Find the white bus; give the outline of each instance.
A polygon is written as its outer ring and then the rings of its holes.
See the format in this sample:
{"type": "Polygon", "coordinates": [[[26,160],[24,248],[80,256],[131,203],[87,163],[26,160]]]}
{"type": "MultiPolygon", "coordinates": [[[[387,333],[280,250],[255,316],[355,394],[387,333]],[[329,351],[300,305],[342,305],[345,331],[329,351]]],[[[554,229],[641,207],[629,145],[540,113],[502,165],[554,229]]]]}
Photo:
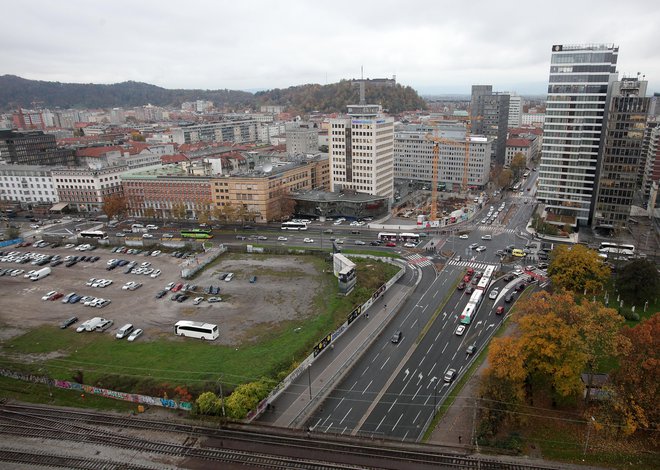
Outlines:
{"type": "Polygon", "coordinates": [[[382,232],[378,234],[378,239],[382,241],[397,241],[397,237],[398,238],[396,233],[390,233],[382,232]]]}
{"type": "Polygon", "coordinates": [[[281,223],[281,229],[284,230],[307,230],[307,223],[302,221],[290,221],[286,222],[281,223]]]}
{"type": "Polygon", "coordinates": [[[83,231],[79,233],[79,237],[86,238],[105,239],[109,238],[106,232],[102,231],[83,231]]]}
{"type": "Polygon", "coordinates": [[[176,322],[174,329],[175,336],[185,336],[207,340],[214,340],[218,338],[219,334],[219,330],[217,325],[213,324],[184,320],[176,322]]]}
{"type": "Polygon", "coordinates": [[[600,244],[599,251],[601,253],[608,254],[617,254],[625,256],[634,256],[635,252],[635,246],[630,244],[618,244],[610,242],[603,242],[600,244]]]}
{"type": "Polygon", "coordinates": [[[410,242],[419,243],[420,239],[420,237],[418,233],[399,233],[399,239],[404,242],[410,242]]]}

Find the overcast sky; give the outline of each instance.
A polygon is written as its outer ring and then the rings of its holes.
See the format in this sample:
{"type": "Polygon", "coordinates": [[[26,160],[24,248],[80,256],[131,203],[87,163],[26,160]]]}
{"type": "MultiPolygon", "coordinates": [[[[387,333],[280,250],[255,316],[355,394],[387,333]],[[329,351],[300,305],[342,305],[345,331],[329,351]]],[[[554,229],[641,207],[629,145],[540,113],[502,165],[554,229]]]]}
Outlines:
{"type": "Polygon", "coordinates": [[[566,0],[544,1],[426,0],[235,1],[156,1],[32,0],[3,2],[0,23],[0,73],[41,80],[84,83],[115,83],[133,79],[169,88],[240,89],[247,90],[279,88],[309,83],[332,83],[344,78],[358,78],[363,65],[365,78],[396,77],[398,82],[424,93],[469,93],[472,84],[492,84],[497,91],[545,94],[552,44],[614,43],[620,46],[618,65],[619,75],[644,73],[649,81],[649,92],[660,91],[660,1],[640,0],[635,2],[566,0]]]}

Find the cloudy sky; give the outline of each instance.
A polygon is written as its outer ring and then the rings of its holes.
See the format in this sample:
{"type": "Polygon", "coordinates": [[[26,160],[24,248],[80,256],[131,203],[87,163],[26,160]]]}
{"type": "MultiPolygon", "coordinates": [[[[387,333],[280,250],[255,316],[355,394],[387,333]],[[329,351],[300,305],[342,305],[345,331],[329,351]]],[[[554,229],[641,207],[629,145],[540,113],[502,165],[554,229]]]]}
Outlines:
{"type": "Polygon", "coordinates": [[[3,3],[0,21],[0,73],[41,80],[86,83],[113,83],[129,80],[142,81],[169,88],[241,89],[249,90],[285,87],[308,83],[332,83],[344,78],[359,78],[361,65],[367,78],[396,76],[398,82],[424,93],[469,93],[471,84],[492,84],[496,90],[544,94],[547,81],[552,44],[614,43],[620,46],[618,68],[621,75],[646,74],[651,92],[660,90],[660,1],[640,0],[635,2],[566,0],[544,1],[344,0],[323,1],[283,0],[154,1],[32,0],[3,3]]]}

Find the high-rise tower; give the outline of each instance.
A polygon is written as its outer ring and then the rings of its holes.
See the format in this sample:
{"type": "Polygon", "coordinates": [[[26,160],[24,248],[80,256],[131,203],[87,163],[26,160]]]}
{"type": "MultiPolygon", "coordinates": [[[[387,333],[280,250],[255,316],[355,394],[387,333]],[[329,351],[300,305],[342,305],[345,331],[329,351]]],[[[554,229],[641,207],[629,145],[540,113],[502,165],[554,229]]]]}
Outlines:
{"type": "Polygon", "coordinates": [[[539,172],[538,198],[553,217],[548,220],[574,226],[588,224],[596,187],[597,169],[602,150],[602,139],[608,106],[608,98],[612,83],[617,79],[616,65],[619,47],[611,44],[593,44],[589,45],[554,45],[552,50],[541,160],[539,172]]]}

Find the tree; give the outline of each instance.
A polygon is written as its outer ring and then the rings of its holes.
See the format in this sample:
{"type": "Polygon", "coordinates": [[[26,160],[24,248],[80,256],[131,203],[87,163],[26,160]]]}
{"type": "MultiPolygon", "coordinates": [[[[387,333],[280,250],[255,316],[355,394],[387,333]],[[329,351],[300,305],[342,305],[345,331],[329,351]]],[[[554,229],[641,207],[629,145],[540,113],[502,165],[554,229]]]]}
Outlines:
{"type": "Polygon", "coordinates": [[[226,409],[228,416],[238,419],[244,418],[250,410],[255,409],[259,402],[266,397],[272,385],[271,381],[263,379],[259,381],[240,385],[225,400],[226,409]]]}
{"type": "Polygon", "coordinates": [[[644,259],[637,259],[625,265],[617,271],[617,287],[619,292],[626,302],[634,303],[636,302],[644,302],[655,297],[660,290],[660,277],[654,263],[644,259]]]}
{"type": "Polygon", "coordinates": [[[195,403],[196,404],[197,410],[200,414],[211,415],[216,415],[220,414],[222,405],[222,400],[214,393],[209,391],[201,394],[197,399],[195,403]]]}
{"type": "Polygon", "coordinates": [[[512,172],[517,180],[521,175],[525,169],[527,163],[524,154],[517,152],[512,159],[510,166],[512,172]]]}
{"type": "Polygon", "coordinates": [[[610,277],[610,269],[603,261],[595,250],[591,250],[580,244],[572,246],[560,245],[554,250],[548,270],[548,274],[555,287],[577,293],[585,291],[594,293],[601,290],[610,277]]]}
{"type": "Polygon", "coordinates": [[[5,237],[7,240],[11,240],[18,239],[20,236],[20,230],[14,226],[10,226],[9,228],[5,230],[5,237]]]}
{"type": "Polygon", "coordinates": [[[132,132],[131,135],[131,140],[137,142],[145,142],[146,140],[146,139],[141,133],[137,132],[132,132]]]}
{"type": "Polygon", "coordinates": [[[631,434],[641,427],[645,428],[654,423],[655,427],[660,420],[660,408],[657,401],[660,394],[660,312],[632,328],[624,328],[622,332],[630,342],[630,349],[619,359],[620,367],[612,376],[614,392],[612,405],[614,413],[616,414],[625,434],[631,434]]]}
{"type": "Polygon", "coordinates": [[[502,188],[506,188],[510,186],[512,181],[513,181],[513,172],[509,169],[502,169],[502,171],[498,174],[496,182],[499,187],[502,188]]]}
{"type": "Polygon", "coordinates": [[[154,219],[156,216],[156,211],[154,208],[150,207],[146,207],[144,210],[144,217],[150,219],[154,219]]]}
{"type": "Polygon", "coordinates": [[[187,213],[187,209],[184,203],[180,202],[176,202],[172,204],[171,211],[172,217],[176,219],[183,219],[185,218],[187,213]]]}
{"type": "Polygon", "coordinates": [[[103,212],[107,215],[109,219],[118,218],[122,216],[126,213],[128,208],[126,199],[123,195],[119,194],[114,194],[108,196],[104,198],[103,203],[103,212]]]}

